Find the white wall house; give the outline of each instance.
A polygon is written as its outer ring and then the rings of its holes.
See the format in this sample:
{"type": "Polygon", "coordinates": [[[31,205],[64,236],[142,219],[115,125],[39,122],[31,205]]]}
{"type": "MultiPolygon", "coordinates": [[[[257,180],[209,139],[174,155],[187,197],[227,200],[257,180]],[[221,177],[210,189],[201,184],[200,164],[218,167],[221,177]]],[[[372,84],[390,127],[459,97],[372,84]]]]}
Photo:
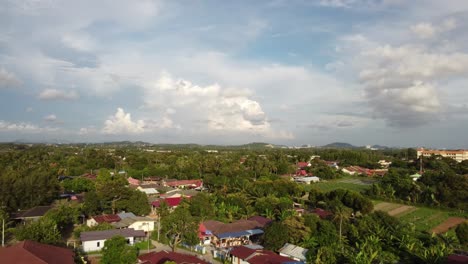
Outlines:
{"type": "Polygon", "coordinates": [[[148,217],[132,216],[134,217],[129,217],[125,218],[118,222],[112,223],[112,225],[116,228],[122,229],[123,228],[132,228],[135,230],[140,230],[146,232],[151,232],[155,230],[155,224],[156,220],[148,217]]]}
{"type": "Polygon", "coordinates": [[[88,219],[86,220],[86,224],[88,227],[92,227],[98,225],[97,221],[95,219],[91,218],[92,219],[88,219]]]}
{"type": "Polygon", "coordinates": [[[83,252],[99,251],[103,249],[106,240],[111,238],[115,236],[123,236],[127,241],[128,245],[133,245],[136,240],[140,240],[145,238],[145,233],[140,230],[136,230],[129,228],[131,229],[116,229],[100,231],[96,231],[82,232],[80,236],[82,243],[83,252]]]}
{"type": "Polygon", "coordinates": [[[130,225],[129,224],[129,228],[132,228],[136,230],[140,230],[146,232],[150,232],[154,231],[155,224],[156,220],[155,220],[149,219],[151,220],[143,220],[141,221],[139,220],[130,225]]]}

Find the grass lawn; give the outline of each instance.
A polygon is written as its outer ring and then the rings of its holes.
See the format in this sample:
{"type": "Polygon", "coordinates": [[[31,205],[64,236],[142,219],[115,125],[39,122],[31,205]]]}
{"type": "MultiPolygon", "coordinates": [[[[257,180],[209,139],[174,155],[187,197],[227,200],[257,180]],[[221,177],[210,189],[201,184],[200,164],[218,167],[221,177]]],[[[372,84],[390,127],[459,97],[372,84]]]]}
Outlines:
{"type": "Polygon", "coordinates": [[[417,208],[417,210],[410,212],[406,214],[402,214],[399,218],[404,221],[410,222],[415,224],[416,229],[422,231],[428,231],[442,223],[450,217],[448,212],[435,209],[423,208],[417,208]]]}
{"type": "MultiPolygon", "coordinates": [[[[148,248],[148,241],[140,241],[142,242],[135,243],[134,246],[140,250],[147,250],[148,248]]],[[[151,249],[155,248],[155,247],[150,241],[150,246],[149,248],[151,249]]]]}
{"type": "MultiPolygon", "coordinates": [[[[445,221],[450,217],[454,215],[460,215],[453,212],[440,209],[414,206],[410,206],[415,208],[408,210],[403,210],[400,214],[393,215],[403,221],[408,222],[414,224],[416,229],[422,231],[429,231],[445,221]]],[[[393,212],[399,208],[407,206],[407,205],[402,204],[385,202],[381,201],[373,201],[374,205],[374,209],[386,212],[393,212]]],[[[462,214],[461,217],[467,217],[468,214],[462,214]]]]}
{"type": "Polygon", "coordinates": [[[346,177],[332,180],[322,181],[318,183],[312,183],[305,188],[308,190],[311,188],[315,188],[325,192],[334,190],[339,189],[345,189],[360,192],[364,190],[369,189],[371,185],[375,180],[371,178],[358,177],[352,176],[348,176],[350,177],[346,177]]]}

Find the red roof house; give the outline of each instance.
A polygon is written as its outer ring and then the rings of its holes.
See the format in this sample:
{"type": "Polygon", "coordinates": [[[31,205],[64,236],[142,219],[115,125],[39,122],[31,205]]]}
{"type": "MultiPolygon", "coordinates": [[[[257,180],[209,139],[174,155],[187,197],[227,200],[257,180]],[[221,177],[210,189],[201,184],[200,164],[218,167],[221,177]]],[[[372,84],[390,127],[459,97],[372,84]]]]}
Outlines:
{"type": "Polygon", "coordinates": [[[299,169],[303,169],[310,166],[308,162],[299,162],[298,161],[297,166],[299,169]]]}
{"type": "Polygon", "coordinates": [[[232,251],[231,249],[230,255],[234,258],[232,263],[237,263],[243,261],[252,264],[282,264],[303,263],[284,256],[281,256],[273,252],[268,250],[258,249],[252,249],[244,246],[234,247],[232,251]]]}
{"type": "Polygon", "coordinates": [[[202,180],[198,179],[199,180],[179,180],[166,182],[165,185],[170,187],[181,188],[188,188],[192,189],[193,188],[197,188],[202,187],[203,183],[202,180]]]}
{"type": "Polygon", "coordinates": [[[308,175],[306,170],[304,170],[300,169],[296,171],[296,176],[307,176],[308,175]]]}
{"type": "Polygon", "coordinates": [[[33,241],[26,240],[19,243],[13,246],[5,248],[0,248],[0,263],[19,264],[74,264],[74,258],[75,254],[72,250],[55,246],[44,244],[33,241]]]}
{"type": "Polygon", "coordinates": [[[127,179],[127,180],[130,185],[136,186],[140,185],[140,180],[130,177],[127,179]]]}
{"type": "Polygon", "coordinates": [[[93,216],[89,219],[87,220],[87,224],[89,227],[97,225],[103,223],[111,223],[118,222],[122,219],[116,214],[106,214],[102,215],[93,216]]]}
{"type": "Polygon", "coordinates": [[[467,253],[463,254],[452,254],[447,257],[446,264],[464,264],[468,263],[468,255],[464,255],[467,253]]]}
{"type": "Polygon", "coordinates": [[[152,252],[142,255],[138,257],[138,263],[145,264],[163,264],[168,261],[172,261],[178,264],[208,264],[210,263],[200,259],[195,256],[184,254],[173,252],[163,251],[158,252],[152,252]]]}
{"type": "Polygon", "coordinates": [[[163,203],[166,203],[169,207],[174,208],[178,206],[182,201],[184,198],[189,199],[190,199],[190,196],[185,197],[179,196],[181,197],[170,197],[164,198],[154,201],[151,203],[153,207],[161,207],[159,206],[163,203]]]}
{"type": "Polygon", "coordinates": [[[246,220],[255,221],[260,225],[257,227],[263,228],[268,225],[268,224],[272,222],[272,220],[268,218],[261,216],[253,216],[249,218],[246,220]]]}

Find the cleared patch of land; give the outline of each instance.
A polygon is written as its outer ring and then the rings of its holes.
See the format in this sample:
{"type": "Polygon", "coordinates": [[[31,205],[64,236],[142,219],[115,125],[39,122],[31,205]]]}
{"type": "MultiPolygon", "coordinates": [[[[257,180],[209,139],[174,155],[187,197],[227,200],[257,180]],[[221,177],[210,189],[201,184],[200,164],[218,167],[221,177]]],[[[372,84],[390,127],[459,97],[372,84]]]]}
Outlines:
{"type": "Polygon", "coordinates": [[[374,206],[374,210],[377,211],[377,210],[381,211],[388,212],[397,208],[401,206],[400,204],[391,203],[385,202],[377,202],[374,206]]]}
{"type": "Polygon", "coordinates": [[[398,218],[403,221],[414,224],[416,229],[422,231],[429,231],[439,233],[445,233],[445,232],[466,220],[467,214],[460,217],[455,217],[453,212],[432,208],[420,207],[388,202],[374,201],[374,210],[378,210],[386,212],[398,218]]]}
{"type": "Polygon", "coordinates": [[[392,216],[396,216],[416,210],[418,209],[413,206],[402,205],[404,206],[400,206],[392,210],[388,211],[388,214],[392,216]]]}
{"type": "Polygon", "coordinates": [[[375,180],[371,178],[353,177],[343,178],[339,179],[323,181],[316,183],[311,184],[309,188],[315,188],[325,192],[334,190],[339,189],[345,189],[360,192],[369,189],[375,180]]]}
{"type": "Polygon", "coordinates": [[[442,223],[437,226],[431,230],[433,232],[438,234],[447,232],[448,231],[452,228],[453,228],[462,223],[466,221],[467,221],[467,219],[460,217],[450,217],[442,223]]]}

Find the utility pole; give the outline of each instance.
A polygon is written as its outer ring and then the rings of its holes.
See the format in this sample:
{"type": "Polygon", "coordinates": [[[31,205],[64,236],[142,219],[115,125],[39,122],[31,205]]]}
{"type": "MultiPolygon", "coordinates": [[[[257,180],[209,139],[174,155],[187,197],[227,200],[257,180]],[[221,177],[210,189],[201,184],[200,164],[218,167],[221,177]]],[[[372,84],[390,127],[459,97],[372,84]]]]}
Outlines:
{"type": "Polygon", "coordinates": [[[2,247],[4,247],[4,239],[5,225],[5,219],[2,218],[2,247]]]}
{"type": "Polygon", "coordinates": [[[421,153],[420,160],[420,173],[422,176],[423,172],[423,153],[421,153]]]}
{"type": "Polygon", "coordinates": [[[160,241],[160,215],[158,212],[158,228],[157,232],[158,230],[158,234],[157,238],[158,242],[160,241]]]}

